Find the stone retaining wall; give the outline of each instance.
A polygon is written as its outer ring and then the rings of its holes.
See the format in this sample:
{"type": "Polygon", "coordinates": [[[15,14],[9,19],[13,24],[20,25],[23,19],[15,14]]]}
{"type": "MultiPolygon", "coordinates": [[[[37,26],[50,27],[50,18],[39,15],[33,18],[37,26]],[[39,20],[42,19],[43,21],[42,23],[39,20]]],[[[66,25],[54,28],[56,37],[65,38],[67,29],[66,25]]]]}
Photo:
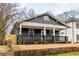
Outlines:
{"type": "Polygon", "coordinates": [[[43,49],[31,50],[18,51],[15,51],[14,54],[16,56],[42,56],[54,54],[67,52],[78,51],[79,51],[79,47],[63,47],[61,48],[55,48],[47,49],[43,49]]]}

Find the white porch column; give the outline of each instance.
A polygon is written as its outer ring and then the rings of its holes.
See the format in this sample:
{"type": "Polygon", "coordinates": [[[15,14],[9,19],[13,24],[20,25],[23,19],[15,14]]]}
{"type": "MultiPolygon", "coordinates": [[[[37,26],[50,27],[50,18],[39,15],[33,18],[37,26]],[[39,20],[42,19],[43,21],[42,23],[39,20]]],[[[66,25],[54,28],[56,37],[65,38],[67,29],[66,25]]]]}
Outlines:
{"type": "Polygon", "coordinates": [[[21,36],[22,32],[22,24],[20,24],[20,29],[19,33],[21,36]]]}
{"type": "Polygon", "coordinates": [[[43,36],[44,35],[43,39],[41,40],[43,43],[43,40],[46,41],[45,39],[46,33],[46,27],[44,27],[43,34],[44,32],[43,36]]]}
{"type": "Polygon", "coordinates": [[[46,36],[46,27],[43,27],[45,28],[41,31],[41,35],[43,35],[45,35],[43,36],[41,37],[41,41],[42,43],[44,38],[45,40],[45,37],[43,37],[46,36]]]}
{"type": "Polygon", "coordinates": [[[53,36],[55,36],[55,28],[53,28],[53,36]]]}
{"type": "MultiPolygon", "coordinates": [[[[53,36],[55,36],[55,32],[55,28],[53,28],[53,36]]],[[[54,44],[55,42],[55,37],[54,38],[54,44]]]]}
{"type": "Polygon", "coordinates": [[[46,36],[46,27],[44,27],[44,36],[46,36]]]}
{"type": "Polygon", "coordinates": [[[67,28],[63,29],[65,30],[65,36],[67,36],[67,28]]]}

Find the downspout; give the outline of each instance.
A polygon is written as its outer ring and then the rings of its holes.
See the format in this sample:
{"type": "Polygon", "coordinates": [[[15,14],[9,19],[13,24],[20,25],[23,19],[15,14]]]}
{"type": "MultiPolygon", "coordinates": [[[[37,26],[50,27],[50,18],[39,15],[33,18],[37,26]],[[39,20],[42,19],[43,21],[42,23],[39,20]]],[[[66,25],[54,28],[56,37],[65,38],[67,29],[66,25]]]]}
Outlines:
{"type": "Polygon", "coordinates": [[[74,43],[74,24],[72,20],[72,43],[74,43]]]}

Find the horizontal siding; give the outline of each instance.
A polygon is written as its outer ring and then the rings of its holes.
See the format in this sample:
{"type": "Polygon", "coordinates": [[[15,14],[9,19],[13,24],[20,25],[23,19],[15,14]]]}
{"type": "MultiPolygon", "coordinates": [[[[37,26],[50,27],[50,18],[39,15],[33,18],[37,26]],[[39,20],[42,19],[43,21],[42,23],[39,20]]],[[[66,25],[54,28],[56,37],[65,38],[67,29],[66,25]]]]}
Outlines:
{"type": "Polygon", "coordinates": [[[47,20],[44,20],[44,16],[39,16],[41,17],[34,18],[30,20],[29,20],[25,22],[30,22],[39,23],[50,24],[59,25],[63,25],[59,23],[52,18],[48,16],[49,18],[48,22],[47,20]]]}

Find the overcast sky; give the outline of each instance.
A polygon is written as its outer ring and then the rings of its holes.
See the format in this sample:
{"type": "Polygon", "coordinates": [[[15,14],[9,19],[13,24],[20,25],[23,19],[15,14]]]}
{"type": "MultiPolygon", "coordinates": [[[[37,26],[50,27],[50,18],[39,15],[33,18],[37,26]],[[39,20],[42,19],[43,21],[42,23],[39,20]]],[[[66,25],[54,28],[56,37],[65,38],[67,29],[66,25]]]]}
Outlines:
{"type": "Polygon", "coordinates": [[[42,13],[45,12],[51,12],[55,15],[62,13],[65,11],[75,10],[79,10],[79,4],[77,3],[30,3],[26,4],[20,4],[23,6],[21,7],[26,6],[29,8],[27,9],[31,8],[35,10],[36,14],[42,13]]]}

